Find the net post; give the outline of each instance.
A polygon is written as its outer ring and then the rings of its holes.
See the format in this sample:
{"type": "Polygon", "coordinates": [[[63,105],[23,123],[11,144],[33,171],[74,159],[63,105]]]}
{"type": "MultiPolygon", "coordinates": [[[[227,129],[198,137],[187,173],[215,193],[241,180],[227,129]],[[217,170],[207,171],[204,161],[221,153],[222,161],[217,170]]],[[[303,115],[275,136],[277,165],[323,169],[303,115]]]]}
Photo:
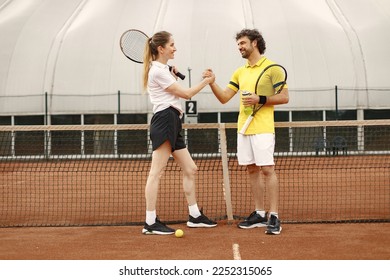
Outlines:
{"type": "Polygon", "coordinates": [[[226,130],[224,122],[219,124],[220,140],[221,158],[222,162],[223,174],[223,190],[225,199],[228,224],[231,224],[233,220],[231,193],[229,174],[228,162],[227,149],[226,130]]]}

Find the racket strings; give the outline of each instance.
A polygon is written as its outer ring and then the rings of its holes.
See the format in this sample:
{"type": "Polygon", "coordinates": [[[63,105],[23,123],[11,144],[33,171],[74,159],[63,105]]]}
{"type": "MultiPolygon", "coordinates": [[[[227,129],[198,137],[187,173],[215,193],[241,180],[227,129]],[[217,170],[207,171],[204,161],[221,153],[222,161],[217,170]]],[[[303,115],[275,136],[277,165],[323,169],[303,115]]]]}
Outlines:
{"type": "MultiPolygon", "coordinates": [[[[275,88],[279,87],[279,88],[275,93],[275,94],[279,94],[283,89],[286,84],[287,78],[287,73],[286,69],[282,66],[278,64],[271,64],[264,69],[259,76],[256,82],[255,89],[255,93],[258,94],[257,92],[258,90],[258,86],[261,79],[268,69],[272,68],[273,67],[279,67],[284,73],[284,79],[276,84],[274,87],[275,88]]],[[[256,116],[254,115],[262,108],[264,104],[255,104],[254,106],[253,104],[253,109],[252,116],[256,116]]]]}
{"type": "Polygon", "coordinates": [[[130,31],[128,32],[122,36],[121,43],[121,47],[124,54],[131,59],[141,63],[143,62],[144,51],[146,42],[148,38],[143,34],[139,32],[130,31]]]}

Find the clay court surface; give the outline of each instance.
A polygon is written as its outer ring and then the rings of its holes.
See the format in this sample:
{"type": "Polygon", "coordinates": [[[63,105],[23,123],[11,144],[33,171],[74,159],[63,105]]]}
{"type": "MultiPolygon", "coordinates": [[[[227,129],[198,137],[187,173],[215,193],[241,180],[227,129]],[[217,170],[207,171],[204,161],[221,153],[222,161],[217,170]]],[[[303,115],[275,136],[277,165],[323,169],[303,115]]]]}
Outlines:
{"type": "MultiPolygon", "coordinates": [[[[198,191],[200,204],[205,205],[206,213],[211,218],[219,217],[216,229],[188,229],[184,223],[170,225],[174,228],[182,228],[186,234],[182,239],[171,236],[147,236],[140,234],[144,217],[144,188],[149,166],[144,164],[141,173],[133,165],[142,161],[90,161],[87,169],[79,171],[84,161],[64,161],[45,163],[13,162],[2,165],[3,198],[0,209],[3,214],[0,231],[0,260],[232,260],[238,258],[244,260],[390,260],[390,222],[356,222],[361,221],[389,221],[389,178],[388,173],[389,155],[360,157],[356,156],[293,158],[280,159],[277,164],[280,181],[280,204],[283,230],[280,236],[267,236],[261,228],[246,230],[237,228],[237,219],[231,224],[227,223],[220,162],[209,159],[198,163],[199,169],[198,191]],[[118,223],[124,221],[139,225],[99,226],[94,224],[107,222],[118,223]],[[314,221],[328,221],[322,224],[314,221]]],[[[166,172],[167,180],[162,182],[159,212],[162,222],[167,216],[174,220],[185,221],[188,216],[177,170],[173,163],[166,172]]],[[[233,212],[236,217],[248,214],[253,210],[248,185],[244,182],[246,171],[235,167],[235,163],[229,162],[231,182],[233,212]]]]}
{"type": "Polygon", "coordinates": [[[141,234],[142,226],[51,227],[0,228],[0,259],[5,260],[184,260],[232,260],[237,257],[237,252],[233,251],[234,244],[238,244],[238,256],[243,260],[390,260],[390,223],[358,223],[352,224],[340,223],[318,224],[287,224],[283,225],[282,235],[276,236],[265,235],[264,230],[259,228],[247,230],[236,228],[236,222],[230,225],[223,221],[215,228],[209,229],[188,229],[185,224],[171,225],[175,228],[182,228],[185,232],[183,239],[172,236],[146,236],[141,234]]]}

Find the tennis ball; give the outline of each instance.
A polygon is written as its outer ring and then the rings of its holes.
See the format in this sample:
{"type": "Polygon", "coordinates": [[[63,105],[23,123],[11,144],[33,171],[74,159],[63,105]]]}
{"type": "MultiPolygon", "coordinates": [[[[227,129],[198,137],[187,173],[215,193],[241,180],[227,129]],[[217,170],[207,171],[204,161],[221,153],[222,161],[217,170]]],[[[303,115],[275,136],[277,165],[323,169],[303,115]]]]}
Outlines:
{"type": "Polygon", "coordinates": [[[184,236],[184,234],[183,230],[179,229],[178,228],[175,232],[175,236],[178,238],[180,238],[184,236]]]}

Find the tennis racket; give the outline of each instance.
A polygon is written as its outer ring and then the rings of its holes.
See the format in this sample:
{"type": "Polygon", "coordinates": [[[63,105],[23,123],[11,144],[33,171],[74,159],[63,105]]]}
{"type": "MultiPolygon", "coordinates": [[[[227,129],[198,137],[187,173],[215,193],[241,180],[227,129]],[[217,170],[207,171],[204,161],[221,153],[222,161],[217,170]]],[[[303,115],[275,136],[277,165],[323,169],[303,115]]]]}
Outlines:
{"type": "MultiPolygon", "coordinates": [[[[286,69],[282,66],[278,64],[272,64],[268,66],[260,73],[260,74],[256,81],[255,88],[255,92],[258,96],[259,95],[258,90],[258,86],[262,79],[270,71],[269,69],[273,67],[277,67],[281,69],[283,74],[284,74],[284,78],[280,81],[273,84],[274,89],[278,88],[278,89],[275,93],[275,94],[279,94],[283,89],[286,83],[287,79],[287,73],[286,69]]],[[[253,119],[256,113],[261,109],[264,104],[257,104],[253,105],[253,110],[252,114],[248,117],[244,125],[240,131],[241,134],[245,134],[246,131],[253,119]]]]}
{"type": "MultiPolygon", "coordinates": [[[[126,31],[121,35],[120,42],[120,48],[124,55],[129,59],[134,62],[142,64],[143,63],[144,51],[145,45],[149,38],[145,33],[139,30],[131,29],[126,31]]],[[[174,72],[180,79],[184,80],[186,76],[178,72],[174,72]]],[[[169,66],[170,71],[173,69],[169,66]]]]}

